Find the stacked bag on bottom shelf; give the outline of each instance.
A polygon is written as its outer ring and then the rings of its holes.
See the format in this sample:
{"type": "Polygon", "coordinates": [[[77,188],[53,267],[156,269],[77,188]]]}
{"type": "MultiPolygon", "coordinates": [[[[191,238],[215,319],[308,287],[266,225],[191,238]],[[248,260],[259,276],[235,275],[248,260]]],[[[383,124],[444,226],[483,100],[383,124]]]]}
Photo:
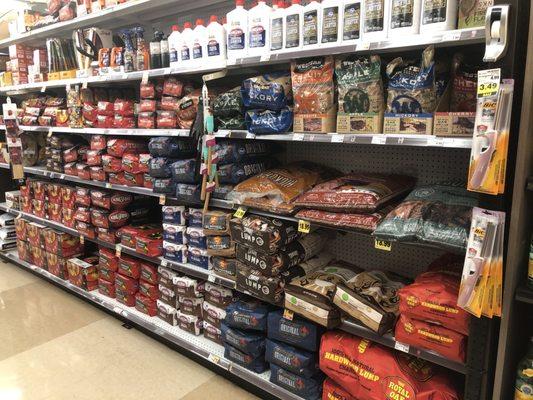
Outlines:
{"type": "Polygon", "coordinates": [[[222,338],[224,342],[224,357],[229,360],[248,369],[257,373],[261,373],[267,370],[268,366],[265,360],[265,342],[267,326],[267,321],[269,310],[268,306],[254,299],[241,299],[232,303],[227,307],[224,321],[221,325],[222,338]]]}
{"type": "Polygon", "coordinates": [[[237,264],[236,279],[237,289],[273,304],[281,304],[283,300],[284,289],[285,283],[296,277],[305,275],[316,264],[303,262],[319,253],[326,241],[324,235],[320,233],[313,233],[301,238],[294,225],[283,221],[254,215],[241,218],[233,218],[230,222],[232,239],[237,243],[236,252],[237,264]]]}
{"type": "Polygon", "coordinates": [[[283,311],[279,310],[268,313],[268,338],[266,342],[266,349],[265,360],[270,363],[271,373],[270,381],[307,400],[316,400],[320,399],[323,375],[318,368],[318,347],[323,330],[311,322],[297,317],[290,320],[283,317],[283,311]]]}

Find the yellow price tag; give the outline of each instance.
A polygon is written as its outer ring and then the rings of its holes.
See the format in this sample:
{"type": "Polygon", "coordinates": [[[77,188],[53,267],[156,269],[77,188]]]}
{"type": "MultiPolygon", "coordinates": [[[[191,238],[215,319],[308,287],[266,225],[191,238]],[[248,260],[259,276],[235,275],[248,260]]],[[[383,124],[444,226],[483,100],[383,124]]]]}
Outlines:
{"type": "Polygon", "coordinates": [[[81,235],[80,238],[80,243],[83,244],[84,244],[85,240],[83,235],[81,235]]]}
{"type": "Polygon", "coordinates": [[[166,196],[164,195],[160,195],[159,200],[159,204],[161,205],[165,205],[166,201],[166,196]]]}
{"type": "Polygon", "coordinates": [[[241,219],[245,214],[247,210],[245,208],[241,207],[240,207],[235,211],[234,216],[235,217],[241,219]]]}
{"type": "Polygon", "coordinates": [[[294,317],[294,315],[293,311],[286,309],[284,309],[283,318],[284,318],[288,320],[292,321],[294,317]]]}
{"type": "Polygon", "coordinates": [[[483,97],[492,96],[497,94],[500,86],[499,82],[490,82],[486,83],[479,83],[477,93],[478,97],[483,97]]]}
{"type": "Polygon", "coordinates": [[[298,223],[298,232],[305,233],[309,233],[310,231],[310,222],[303,220],[299,220],[298,223]]]}
{"type": "Polygon", "coordinates": [[[117,257],[121,257],[121,252],[122,246],[119,244],[117,244],[115,248],[115,254],[117,257]]]}
{"type": "Polygon", "coordinates": [[[392,242],[378,239],[375,239],[375,248],[380,250],[387,251],[391,251],[392,247],[392,242]]]}
{"type": "Polygon", "coordinates": [[[211,353],[210,353],[208,357],[208,359],[212,362],[216,364],[219,364],[220,360],[220,357],[211,353]]]}
{"type": "Polygon", "coordinates": [[[478,71],[477,92],[477,96],[478,98],[482,97],[493,96],[497,94],[499,90],[501,75],[501,70],[498,68],[494,69],[482,70],[478,71]]]}
{"type": "Polygon", "coordinates": [[[53,134],[53,130],[51,127],[48,132],[47,137],[51,137],[53,134]]]}

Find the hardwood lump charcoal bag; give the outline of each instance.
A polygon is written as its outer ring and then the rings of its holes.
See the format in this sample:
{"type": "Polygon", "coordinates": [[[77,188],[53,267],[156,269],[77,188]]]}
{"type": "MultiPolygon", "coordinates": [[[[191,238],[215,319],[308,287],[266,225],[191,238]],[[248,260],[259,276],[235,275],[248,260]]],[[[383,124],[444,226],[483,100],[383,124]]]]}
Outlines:
{"type": "Polygon", "coordinates": [[[322,183],[318,184],[303,194],[294,202],[296,206],[329,211],[358,212],[374,212],[394,200],[409,192],[414,186],[415,180],[413,178],[401,175],[388,175],[373,173],[350,173],[350,174],[322,183]]]}
{"type": "Polygon", "coordinates": [[[292,268],[277,276],[269,277],[263,276],[260,272],[237,261],[236,287],[238,291],[243,292],[270,303],[280,305],[283,300],[285,284],[295,277],[305,276],[306,270],[298,266],[292,268]]]}
{"type": "Polygon", "coordinates": [[[218,211],[206,211],[203,216],[202,225],[205,235],[222,235],[229,234],[229,222],[231,218],[232,214],[228,212],[218,211]]]}
{"type": "Polygon", "coordinates": [[[221,328],[221,323],[225,318],[226,314],[226,310],[210,303],[205,300],[202,304],[202,313],[204,321],[208,322],[208,323],[217,328],[221,328]]]}
{"type": "Polygon", "coordinates": [[[273,165],[275,161],[270,158],[260,157],[244,162],[229,164],[218,166],[218,172],[219,182],[223,184],[237,184],[249,178],[265,171],[273,165]]]}
{"type": "Polygon", "coordinates": [[[291,97],[291,78],[288,72],[274,72],[276,73],[266,74],[246,79],[242,83],[241,88],[241,92],[243,104],[247,109],[260,109],[276,111],[283,109],[288,105],[291,97]]]}
{"type": "Polygon", "coordinates": [[[269,339],[289,344],[302,349],[312,352],[318,351],[321,336],[324,331],[324,329],[310,321],[296,316],[291,320],[284,318],[282,310],[277,310],[269,313],[268,318],[268,332],[267,337],[269,339]]]}
{"type": "Polygon", "coordinates": [[[472,210],[477,204],[477,195],[459,186],[439,185],[427,185],[416,188],[380,222],[374,233],[377,238],[388,240],[411,241],[418,240],[439,245],[454,250],[460,250],[465,249],[471,224],[472,210]]]}
{"type": "Polygon", "coordinates": [[[220,165],[242,162],[259,157],[267,156],[272,153],[274,146],[270,143],[258,141],[230,140],[232,141],[222,141],[216,144],[215,149],[217,157],[218,163],[220,165]]]}
{"type": "Polygon", "coordinates": [[[206,240],[207,248],[207,254],[210,256],[214,256],[235,257],[235,243],[232,241],[230,236],[224,235],[218,236],[207,236],[206,240]]]}
{"type": "Polygon", "coordinates": [[[222,93],[215,97],[212,105],[213,111],[213,115],[220,118],[220,117],[224,118],[238,116],[243,114],[243,103],[241,94],[241,90],[240,85],[228,91],[222,93]]]}
{"type": "Polygon", "coordinates": [[[277,253],[280,249],[299,237],[299,234],[295,225],[291,223],[277,219],[254,215],[252,216],[246,216],[242,219],[236,218],[232,218],[230,222],[230,230],[232,239],[236,242],[270,254],[277,253]]]}
{"type": "Polygon", "coordinates": [[[351,395],[360,400],[385,400],[401,399],[424,400],[458,400],[459,397],[448,375],[440,373],[430,363],[407,354],[398,352],[367,340],[339,331],[328,331],[322,337],[319,362],[321,370],[351,395]]]}
{"type": "Polygon", "coordinates": [[[271,169],[263,172],[235,186],[234,190],[230,193],[228,197],[230,201],[263,209],[274,212],[278,210],[284,210],[283,214],[290,214],[294,209],[294,200],[317,184],[336,175],[336,171],[312,162],[300,161],[283,167],[271,169]]]}
{"type": "Polygon", "coordinates": [[[434,112],[437,104],[437,97],[435,79],[434,46],[429,46],[423,51],[421,59],[418,65],[413,61],[405,60],[400,57],[394,59],[386,66],[386,73],[388,78],[387,97],[387,112],[392,113],[409,114],[430,113],[434,112]]]}
{"type": "Polygon", "coordinates": [[[221,327],[222,335],[224,342],[229,344],[242,352],[255,358],[261,355],[264,355],[265,347],[265,335],[262,333],[256,333],[249,331],[242,331],[238,329],[229,327],[222,322],[221,327]]]}
{"type": "Polygon", "coordinates": [[[286,132],[288,132],[292,125],[293,121],[293,111],[289,108],[285,108],[278,111],[266,110],[259,110],[255,109],[246,111],[244,120],[245,122],[246,128],[250,133],[259,135],[276,134],[280,134],[286,132]]]}
{"type": "Polygon", "coordinates": [[[245,299],[244,298],[228,305],[226,309],[226,316],[223,322],[228,326],[234,328],[245,330],[252,330],[266,332],[267,328],[267,319],[269,312],[269,307],[265,304],[257,300],[249,298],[245,299]]]}
{"type": "Polygon", "coordinates": [[[178,324],[179,328],[185,331],[197,336],[201,333],[203,326],[203,320],[199,317],[182,313],[179,309],[177,313],[178,324]]]}
{"type": "Polygon", "coordinates": [[[340,313],[333,303],[333,298],[337,284],[341,283],[353,277],[360,269],[354,266],[344,262],[335,261],[326,266],[310,272],[304,276],[294,279],[287,284],[285,288],[285,308],[303,316],[329,329],[340,325],[340,313]]]}
{"type": "Polygon", "coordinates": [[[278,252],[273,254],[269,254],[240,244],[236,245],[236,256],[237,260],[246,265],[261,272],[264,275],[268,277],[275,276],[303,262],[308,260],[321,252],[330,237],[329,232],[321,231],[317,231],[301,237],[285,246],[278,252]]]}
{"type": "Polygon", "coordinates": [[[230,279],[235,280],[236,276],[236,265],[237,261],[235,259],[215,256],[211,257],[212,265],[213,269],[217,275],[221,275],[230,279]]]}
{"type": "Polygon", "coordinates": [[[366,271],[358,273],[345,281],[337,284],[333,300],[334,304],[351,317],[359,321],[369,328],[381,335],[393,329],[399,310],[399,300],[398,291],[405,285],[402,281],[391,274],[380,271],[366,271]]]}
{"type": "Polygon", "coordinates": [[[215,131],[226,130],[245,130],[246,128],[245,120],[243,115],[240,115],[232,117],[215,117],[215,131]]]}
{"type": "MultiPolygon", "coordinates": [[[[331,379],[330,378],[326,378],[323,383],[322,396],[322,400],[358,400],[347,392],[344,388],[331,379]]],[[[400,399],[402,398],[398,397],[400,399]]]]}
{"type": "Polygon", "coordinates": [[[202,311],[203,299],[202,297],[196,298],[192,298],[180,296],[179,295],[178,300],[176,307],[178,309],[183,313],[189,315],[198,316],[196,317],[202,318],[202,311]]]}
{"type": "Polygon", "coordinates": [[[395,329],[395,339],[399,342],[436,352],[447,358],[461,363],[465,363],[467,336],[459,333],[439,325],[428,323],[428,322],[410,318],[401,314],[395,329]]]}
{"type": "Polygon", "coordinates": [[[172,326],[176,326],[178,322],[177,321],[177,310],[173,307],[160,300],[156,300],[157,312],[157,316],[162,320],[172,326]]]}
{"type": "Polygon", "coordinates": [[[338,104],[339,107],[338,112],[347,114],[354,113],[378,113],[384,110],[384,100],[383,85],[381,75],[381,61],[379,55],[373,55],[369,57],[351,56],[337,59],[335,63],[335,73],[337,80],[338,104]]]}
{"type": "Polygon", "coordinates": [[[170,166],[170,170],[172,175],[173,181],[177,183],[188,183],[192,184],[198,182],[199,177],[196,173],[196,159],[187,159],[174,161],[170,166]]]}
{"type": "Polygon", "coordinates": [[[168,157],[178,159],[186,159],[194,156],[196,152],[196,147],[194,142],[189,139],[170,137],[155,137],[150,139],[148,146],[150,154],[154,157],[168,157]]]}
{"type": "Polygon", "coordinates": [[[225,358],[235,363],[240,365],[245,368],[257,373],[261,373],[265,372],[268,368],[268,364],[264,361],[264,354],[254,357],[245,353],[226,343],[224,343],[224,358],[225,358]]]}
{"type": "Polygon", "coordinates": [[[332,56],[321,57],[292,61],[291,68],[292,87],[294,95],[294,114],[326,114],[335,110],[335,92],[333,79],[334,71],[334,62],[332,56]]]}
{"type": "Polygon", "coordinates": [[[303,377],[310,378],[319,372],[318,365],[318,359],[316,353],[299,349],[287,344],[267,339],[266,342],[265,358],[267,362],[281,367],[286,370],[303,377]]]}
{"type": "Polygon", "coordinates": [[[125,154],[131,153],[138,154],[146,151],[146,146],[145,142],[136,140],[124,139],[110,139],[107,143],[107,153],[112,156],[121,157],[125,154]]]}
{"type": "Polygon", "coordinates": [[[198,279],[191,278],[186,276],[179,277],[178,276],[173,278],[173,283],[175,292],[177,296],[190,297],[202,297],[204,292],[204,288],[205,282],[198,279]]]}
{"type": "Polygon", "coordinates": [[[198,105],[200,100],[201,94],[201,90],[195,90],[181,99],[180,99],[178,103],[177,120],[179,127],[183,129],[190,129],[192,126],[197,115],[198,109],[198,105]]]}
{"type": "Polygon", "coordinates": [[[204,288],[205,292],[204,296],[206,301],[218,307],[224,308],[230,304],[233,300],[233,292],[231,289],[227,288],[214,284],[210,282],[206,282],[204,288]]]}
{"type": "Polygon", "coordinates": [[[223,342],[221,330],[215,326],[214,326],[207,321],[203,320],[203,334],[205,338],[210,340],[218,344],[223,345],[224,342],[223,342]]]}
{"type": "Polygon", "coordinates": [[[380,222],[388,213],[393,207],[386,207],[376,212],[368,213],[352,213],[334,212],[310,209],[302,209],[295,214],[296,218],[316,223],[321,224],[346,228],[350,228],[368,231],[374,231],[380,222]]]}
{"type": "Polygon", "coordinates": [[[320,374],[314,377],[304,377],[297,375],[282,368],[275,364],[270,364],[271,369],[270,382],[271,382],[307,400],[319,400],[321,397],[322,384],[324,377],[320,374]]]}
{"type": "Polygon", "coordinates": [[[457,305],[457,301],[460,283],[460,279],[446,272],[427,272],[418,276],[413,284],[406,286],[399,290],[399,309],[401,314],[408,317],[441,325],[447,328],[465,335],[469,335],[469,325],[470,315],[464,310],[457,305]]]}

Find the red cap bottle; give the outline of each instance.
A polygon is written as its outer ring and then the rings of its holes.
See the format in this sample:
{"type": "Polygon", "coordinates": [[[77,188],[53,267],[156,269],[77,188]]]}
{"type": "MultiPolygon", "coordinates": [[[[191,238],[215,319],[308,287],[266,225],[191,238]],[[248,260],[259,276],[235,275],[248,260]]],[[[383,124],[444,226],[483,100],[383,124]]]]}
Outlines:
{"type": "Polygon", "coordinates": [[[172,25],[171,30],[174,31],[179,31],[179,25],[172,25]]]}
{"type": "Polygon", "coordinates": [[[215,15],[211,15],[210,18],[210,23],[213,22],[218,22],[218,17],[215,15]]]}
{"type": "Polygon", "coordinates": [[[183,26],[185,30],[186,29],[189,28],[189,29],[193,27],[192,26],[191,22],[185,22],[183,26]]]}
{"type": "Polygon", "coordinates": [[[203,27],[204,23],[204,20],[200,18],[196,20],[196,24],[194,25],[198,26],[202,25],[203,27]]]}
{"type": "Polygon", "coordinates": [[[236,0],[235,3],[237,7],[244,7],[244,0],[236,0]]]}

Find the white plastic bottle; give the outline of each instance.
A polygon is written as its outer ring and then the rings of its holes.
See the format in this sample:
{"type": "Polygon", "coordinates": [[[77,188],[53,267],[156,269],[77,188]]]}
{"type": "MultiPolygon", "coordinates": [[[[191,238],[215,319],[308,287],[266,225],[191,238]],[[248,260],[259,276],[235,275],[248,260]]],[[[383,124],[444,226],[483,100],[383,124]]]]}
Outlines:
{"type": "Polygon", "coordinates": [[[248,20],[248,11],[244,9],[244,0],[236,0],[236,8],[227,14],[227,28],[226,32],[227,38],[227,51],[228,59],[242,58],[246,56],[248,47],[247,44],[248,20]]]}
{"type": "Polygon", "coordinates": [[[285,5],[284,0],[278,0],[274,7],[270,17],[270,33],[271,37],[270,42],[270,51],[273,52],[282,50],[284,47],[284,31],[285,5]]]}
{"type": "Polygon", "coordinates": [[[361,0],[343,0],[341,14],[341,19],[342,43],[349,44],[360,40],[363,32],[362,25],[362,4],[361,0]]]}
{"type": "Polygon", "coordinates": [[[178,67],[180,58],[181,40],[181,34],[179,30],[179,25],[173,25],[171,34],[168,37],[169,48],[170,64],[171,67],[178,67]]]}
{"type": "Polygon", "coordinates": [[[266,4],[265,0],[259,0],[256,6],[252,8],[248,12],[248,47],[248,56],[260,56],[269,52],[270,46],[270,16],[272,12],[272,8],[266,4]]]}
{"type": "Polygon", "coordinates": [[[303,7],[302,34],[302,45],[307,48],[318,46],[321,40],[322,24],[322,8],[320,3],[316,0],[311,0],[307,5],[303,7]]]}
{"type": "Polygon", "coordinates": [[[388,37],[393,38],[397,38],[401,35],[413,35],[419,33],[420,25],[420,16],[421,0],[391,0],[390,3],[389,22],[388,27],[388,37]]]}
{"type": "Polygon", "coordinates": [[[363,0],[363,33],[365,41],[374,41],[383,39],[387,37],[388,19],[388,13],[390,8],[388,5],[388,1],[384,0],[363,0]]]}
{"type": "Polygon", "coordinates": [[[321,41],[322,45],[333,46],[337,45],[341,42],[342,29],[341,31],[342,26],[340,17],[341,15],[341,0],[324,0],[322,3],[322,25],[321,34],[322,32],[321,41]]]}
{"type": "Polygon", "coordinates": [[[302,30],[303,8],[300,4],[301,0],[292,0],[291,6],[286,9],[285,12],[284,35],[285,49],[290,50],[294,50],[302,47],[302,30]]]}
{"type": "Polygon", "coordinates": [[[203,60],[207,53],[206,46],[207,48],[207,30],[204,24],[204,20],[200,18],[196,20],[195,28],[193,32],[192,53],[192,57],[194,65],[201,65],[203,60]]]}
{"type": "Polygon", "coordinates": [[[185,22],[183,31],[181,33],[181,44],[180,57],[181,65],[191,65],[192,61],[192,54],[193,34],[193,30],[191,29],[192,25],[190,22],[185,22]]]}
{"type": "Polygon", "coordinates": [[[219,23],[216,15],[212,15],[210,18],[210,22],[207,28],[207,55],[209,64],[216,63],[223,63],[226,59],[226,37],[224,27],[219,23]]]}
{"type": "Polygon", "coordinates": [[[422,0],[420,22],[420,33],[448,30],[452,30],[456,28],[457,16],[457,0],[422,0]]]}

